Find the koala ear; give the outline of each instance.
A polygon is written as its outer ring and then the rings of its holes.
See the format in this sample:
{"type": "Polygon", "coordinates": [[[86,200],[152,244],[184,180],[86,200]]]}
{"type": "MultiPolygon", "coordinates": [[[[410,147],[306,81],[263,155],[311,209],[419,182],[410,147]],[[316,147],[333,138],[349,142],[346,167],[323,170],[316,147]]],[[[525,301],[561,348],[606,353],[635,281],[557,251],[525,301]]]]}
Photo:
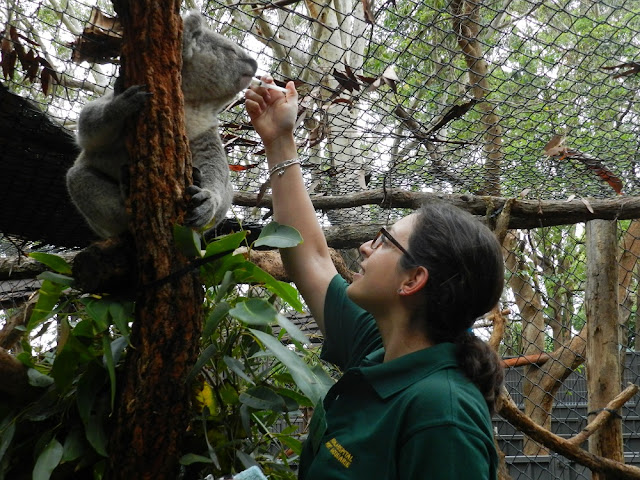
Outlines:
{"type": "Polygon", "coordinates": [[[194,10],[188,13],[183,19],[183,58],[190,58],[194,52],[194,48],[198,38],[202,33],[204,20],[202,16],[199,12],[194,10]]]}

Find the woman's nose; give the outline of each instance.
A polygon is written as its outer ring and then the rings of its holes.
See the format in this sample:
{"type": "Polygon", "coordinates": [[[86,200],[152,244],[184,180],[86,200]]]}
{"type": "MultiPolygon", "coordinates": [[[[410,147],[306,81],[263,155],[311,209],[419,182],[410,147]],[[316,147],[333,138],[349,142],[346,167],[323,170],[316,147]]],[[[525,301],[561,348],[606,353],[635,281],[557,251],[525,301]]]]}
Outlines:
{"type": "Polygon", "coordinates": [[[364,257],[368,257],[372,251],[371,244],[372,246],[372,242],[371,240],[369,241],[364,243],[359,247],[359,251],[362,256],[364,257]]]}

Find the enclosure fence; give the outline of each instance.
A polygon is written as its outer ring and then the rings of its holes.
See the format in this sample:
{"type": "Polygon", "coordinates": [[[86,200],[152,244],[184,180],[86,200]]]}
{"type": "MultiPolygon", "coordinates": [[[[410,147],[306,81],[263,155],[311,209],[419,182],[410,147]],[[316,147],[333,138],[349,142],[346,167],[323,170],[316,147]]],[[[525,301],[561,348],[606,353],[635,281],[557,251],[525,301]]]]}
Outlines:
{"type": "MultiPolygon", "coordinates": [[[[638,320],[638,258],[640,254],[640,150],[640,2],[628,0],[593,2],[508,0],[489,2],[455,0],[448,2],[341,0],[318,3],[312,0],[238,1],[188,1],[183,6],[202,11],[215,29],[238,42],[258,59],[260,74],[271,74],[279,85],[293,79],[301,98],[296,133],[305,181],[331,245],[342,250],[350,270],[358,270],[357,246],[381,225],[393,223],[423,199],[441,198],[459,205],[475,205],[473,212],[495,229],[503,244],[507,276],[500,308],[475,323],[475,333],[495,345],[506,366],[506,388],[515,404],[535,423],[565,439],[576,437],[598,412],[589,411],[586,376],[607,375],[587,360],[587,239],[588,222],[598,218],[616,222],[619,385],[640,384],[640,324],[638,320]],[[530,205],[530,215],[515,212],[530,205]]],[[[87,245],[92,238],[69,202],[62,178],[76,156],[71,137],[82,105],[110,90],[119,72],[117,59],[121,36],[109,1],[4,1],[0,3],[1,68],[0,143],[0,326],[10,329],[39,285],[37,267],[29,267],[27,252],[41,250],[70,254],[87,245]]],[[[252,129],[240,99],[219,115],[236,196],[228,218],[261,226],[270,218],[268,171],[261,142],[252,129]]],[[[512,479],[591,478],[589,469],[530,439],[502,417],[496,415],[493,426],[512,479]]],[[[621,420],[624,462],[640,467],[640,418],[637,394],[616,411],[616,421],[621,420]]],[[[298,320],[320,342],[311,317],[298,320]]],[[[51,322],[35,335],[43,335],[56,324],[51,322]]]]}

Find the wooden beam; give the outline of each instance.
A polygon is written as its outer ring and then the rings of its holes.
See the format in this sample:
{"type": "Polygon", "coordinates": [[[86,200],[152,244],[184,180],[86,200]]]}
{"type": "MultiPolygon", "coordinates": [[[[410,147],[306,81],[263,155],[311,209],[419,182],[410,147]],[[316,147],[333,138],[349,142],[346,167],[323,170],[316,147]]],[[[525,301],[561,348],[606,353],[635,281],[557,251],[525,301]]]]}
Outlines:
{"type": "MultiPolygon", "coordinates": [[[[629,219],[640,218],[640,197],[629,197],[619,196],[615,198],[601,199],[542,200],[512,199],[511,211],[508,225],[508,229],[523,228],[534,228],[583,222],[595,219],[629,219]]],[[[500,213],[509,199],[504,197],[476,196],[468,194],[452,195],[395,190],[386,192],[380,189],[339,196],[311,196],[312,201],[316,209],[325,210],[344,208],[366,205],[378,205],[384,208],[406,208],[417,209],[421,204],[437,201],[445,201],[476,215],[493,217],[500,213]]],[[[257,194],[238,192],[234,195],[234,205],[271,208],[271,195],[266,195],[257,203],[257,194]]]]}

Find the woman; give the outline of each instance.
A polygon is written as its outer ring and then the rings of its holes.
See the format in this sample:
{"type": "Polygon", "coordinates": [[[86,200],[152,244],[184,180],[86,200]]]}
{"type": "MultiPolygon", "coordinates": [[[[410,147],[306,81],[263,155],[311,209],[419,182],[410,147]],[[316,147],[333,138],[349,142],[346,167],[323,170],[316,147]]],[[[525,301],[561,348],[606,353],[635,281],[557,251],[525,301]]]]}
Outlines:
{"type": "MultiPolygon", "coordinates": [[[[504,374],[495,354],[469,331],[475,319],[495,307],[503,287],[503,265],[500,247],[492,232],[467,213],[446,204],[427,206],[400,220],[360,247],[362,267],[349,286],[336,272],[301,175],[293,132],[297,111],[297,94],[293,82],[287,83],[287,94],[264,88],[251,89],[245,93],[247,113],[264,143],[270,171],[275,221],[298,228],[304,240],[298,247],[280,250],[286,270],[301,293],[324,336],[322,357],[340,367],[345,373],[315,410],[300,462],[299,479],[421,479],[496,479],[497,461],[490,418],[504,374]]],[[[269,85],[272,78],[262,78],[269,85]]]]}

